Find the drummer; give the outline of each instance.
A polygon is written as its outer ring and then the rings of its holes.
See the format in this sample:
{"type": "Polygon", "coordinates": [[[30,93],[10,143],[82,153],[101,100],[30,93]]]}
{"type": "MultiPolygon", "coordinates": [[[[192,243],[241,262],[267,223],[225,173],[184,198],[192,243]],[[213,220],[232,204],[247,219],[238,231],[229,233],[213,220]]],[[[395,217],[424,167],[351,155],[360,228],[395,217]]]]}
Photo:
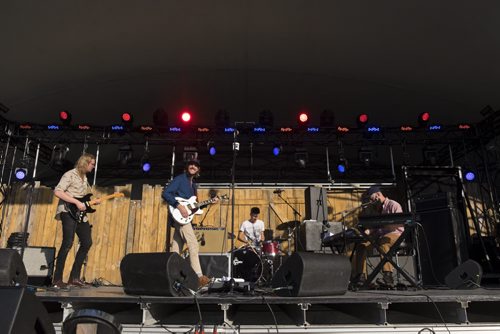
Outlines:
{"type": "Polygon", "coordinates": [[[252,207],[250,211],[250,218],[242,223],[238,235],[238,240],[242,242],[251,246],[259,247],[261,243],[264,239],[264,233],[265,227],[263,221],[258,219],[260,213],[260,209],[257,207],[252,207]]]}

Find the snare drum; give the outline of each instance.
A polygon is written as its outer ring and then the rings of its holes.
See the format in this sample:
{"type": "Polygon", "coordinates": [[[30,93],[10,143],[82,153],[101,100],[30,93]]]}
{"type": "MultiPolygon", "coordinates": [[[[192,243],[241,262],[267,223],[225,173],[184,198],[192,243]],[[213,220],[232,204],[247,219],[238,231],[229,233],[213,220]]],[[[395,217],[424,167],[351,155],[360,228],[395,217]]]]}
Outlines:
{"type": "Polygon", "coordinates": [[[242,278],[246,281],[252,282],[256,282],[260,277],[262,273],[262,263],[260,258],[254,250],[250,247],[244,247],[246,248],[239,249],[234,252],[233,258],[234,278],[242,278]]]}
{"type": "Polygon", "coordinates": [[[262,252],[264,256],[269,257],[275,257],[279,252],[279,244],[277,241],[273,241],[269,240],[268,241],[264,241],[262,248],[263,252],[262,252]]]}

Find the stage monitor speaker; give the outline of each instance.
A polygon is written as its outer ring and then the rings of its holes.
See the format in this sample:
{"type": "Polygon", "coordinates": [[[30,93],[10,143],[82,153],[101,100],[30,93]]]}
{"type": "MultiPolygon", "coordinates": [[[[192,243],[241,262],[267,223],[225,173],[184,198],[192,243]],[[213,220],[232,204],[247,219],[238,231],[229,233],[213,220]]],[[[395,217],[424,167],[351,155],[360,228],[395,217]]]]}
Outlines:
{"type": "Polygon", "coordinates": [[[468,260],[463,263],[451,271],[445,278],[445,282],[448,287],[452,289],[464,289],[475,288],[479,287],[481,282],[482,276],[482,269],[480,264],[473,260],[468,260]]]}
{"type": "Polygon", "coordinates": [[[121,260],[120,271],[123,285],[125,293],[135,295],[183,296],[191,294],[186,288],[193,290],[198,289],[198,277],[191,267],[189,262],[176,253],[132,253],[127,255],[121,260]]]}
{"type": "Polygon", "coordinates": [[[37,299],[35,295],[23,287],[0,287],[0,298],[2,301],[2,310],[0,313],[0,329],[1,333],[28,333],[47,334],[55,333],[55,329],[51,322],[47,311],[41,302],[37,299]]]}
{"type": "MultiPolygon", "coordinates": [[[[55,247],[26,247],[22,258],[27,272],[29,285],[40,286],[50,286],[52,282],[53,271],[54,269],[55,251],[55,247]]],[[[21,254],[22,250],[21,248],[14,248],[21,254]]]]}
{"type": "Polygon", "coordinates": [[[305,220],[315,220],[321,222],[328,220],[328,210],[327,191],[321,187],[308,187],[305,191],[305,220]]]}
{"type": "Polygon", "coordinates": [[[17,251],[13,249],[0,249],[0,286],[26,286],[28,277],[26,270],[21,257],[17,251]]]}
{"type": "Polygon", "coordinates": [[[447,195],[445,199],[433,195],[430,197],[425,197],[417,198],[415,202],[416,208],[422,209],[416,211],[420,219],[420,223],[423,229],[418,231],[418,238],[419,252],[421,264],[423,285],[432,286],[444,284],[446,275],[469,258],[465,235],[465,224],[459,209],[451,205],[452,202],[447,195]]]}
{"type": "Polygon", "coordinates": [[[301,252],[296,252],[289,257],[277,271],[272,280],[272,286],[278,296],[291,297],[322,296],[342,295],[346,293],[351,272],[351,265],[349,260],[346,256],[330,254],[324,254],[301,252]]]}

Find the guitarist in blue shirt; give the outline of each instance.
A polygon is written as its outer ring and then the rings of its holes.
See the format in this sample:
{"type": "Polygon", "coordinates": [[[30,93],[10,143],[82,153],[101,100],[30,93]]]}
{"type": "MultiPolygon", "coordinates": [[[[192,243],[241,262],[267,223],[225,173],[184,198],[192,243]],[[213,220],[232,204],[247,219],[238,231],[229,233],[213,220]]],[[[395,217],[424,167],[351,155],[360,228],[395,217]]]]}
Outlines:
{"type": "MultiPolygon", "coordinates": [[[[197,195],[197,184],[194,179],[199,175],[200,167],[199,161],[195,160],[191,160],[186,163],[185,173],[179,175],[174,178],[167,187],[163,190],[162,197],[172,207],[178,209],[183,218],[188,218],[190,214],[189,210],[175,198],[181,197],[185,200],[197,195]]],[[[208,277],[203,275],[198,255],[199,251],[199,245],[191,223],[181,224],[173,219],[170,214],[170,218],[173,223],[174,231],[171,247],[172,252],[180,253],[186,242],[189,249],[189,256],[191,266],[198,276],[198,282],[200,287],[207,285],[211,281],[208,277]]]]}

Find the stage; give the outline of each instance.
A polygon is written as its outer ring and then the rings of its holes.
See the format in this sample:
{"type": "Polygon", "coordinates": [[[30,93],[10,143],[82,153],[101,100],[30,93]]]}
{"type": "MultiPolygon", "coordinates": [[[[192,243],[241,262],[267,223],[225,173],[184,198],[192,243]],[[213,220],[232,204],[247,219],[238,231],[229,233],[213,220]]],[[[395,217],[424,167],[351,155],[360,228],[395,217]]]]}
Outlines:
{"type": "Polygon", "coordinates": [[[112,314],[123,327],[123,333],[189,332],[196,324],[204,323],[206,333],[211,333],[215,324],[218,328],[218,332],[270,332],[295,333],[299,332],[320,333],[416,333],[423,329],[429,332],[456,333],[463,332],[500,333],[500,288],[479,288],[467,290],[433,289],[403,290],[381,290],[347,291],[344,295],[313,297],[279,297],[264,289],[245,294],[239,292],[209,293],[205,288],[194,296],[180,297],[134,296],[125,294],[122,287],[112,286],[101,286],[85,288],[72,288],[67,291],[53,291],[38,289],[36,295],[48,310],[52,321],[59,331],[63,319],[72,312],[83,309],[96,309],[112,314]]]}

